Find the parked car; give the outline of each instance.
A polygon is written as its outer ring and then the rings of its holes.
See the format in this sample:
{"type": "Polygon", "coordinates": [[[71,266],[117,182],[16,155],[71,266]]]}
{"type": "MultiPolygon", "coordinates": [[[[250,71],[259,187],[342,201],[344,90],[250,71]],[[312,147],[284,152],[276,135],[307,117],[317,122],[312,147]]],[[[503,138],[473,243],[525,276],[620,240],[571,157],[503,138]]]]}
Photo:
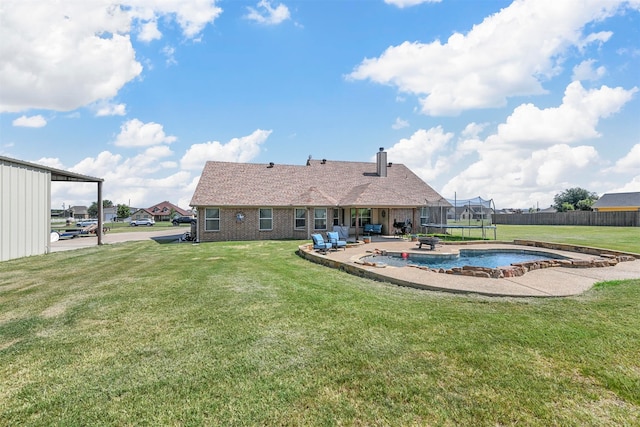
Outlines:
{"type": "Polygon", "coordinates": [[[83,228],[92,225],[97,225],[99,221],[95,220],[81,220],[77,222],[76,223],[76,227],[80,227],[83,228]]]}
{"type": "Polygon", "coordinates": [[[178,226],[180,224],[185,223],[189,223],[195,222],[195,218],[188,216],[176,216],[171,221],[174,226],[178,226]]]}
{"type": "Polygon", "coordinates": [[[156,223],[153,219],[147,218],[141,218],[143,219],[138,219],[130,221],[130,226],[152,226],[156,223]]]}

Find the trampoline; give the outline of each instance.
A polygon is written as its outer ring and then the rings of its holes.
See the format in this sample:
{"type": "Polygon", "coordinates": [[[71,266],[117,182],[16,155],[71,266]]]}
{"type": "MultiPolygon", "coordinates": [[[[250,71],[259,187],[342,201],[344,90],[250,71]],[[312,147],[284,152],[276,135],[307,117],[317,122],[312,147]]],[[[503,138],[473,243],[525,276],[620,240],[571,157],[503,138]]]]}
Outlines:
{"type": "MultiPolygon", "coordinates": [[[[492,224],[491,215],[495,210],[495,205],[492,199],[484,199],[480,197],[458,200],[457,197],[453,199],[445,199],[450,206],[446,207],[448,213],[453,207],[453,219],[449,213],[446,216],[441,213],[440,218],[448,218],[446,223],[436,223],[428,222],[421,224],[427,233],[429,229],[441,229],[445,234],[450,229],[460,229],[464,240],[465,230],[469,230],[468,236],[471,237],[471,229],[480,229],[481,233],[482,239],[487,239],[487,232],[493,230],[493,239],[497,241],[497,227],[492,224]],[[447,221],[450,219],[454,220],[451,224],[447,221]]],[[[443,205],[440,209],[446,209],[443,205]]]]}

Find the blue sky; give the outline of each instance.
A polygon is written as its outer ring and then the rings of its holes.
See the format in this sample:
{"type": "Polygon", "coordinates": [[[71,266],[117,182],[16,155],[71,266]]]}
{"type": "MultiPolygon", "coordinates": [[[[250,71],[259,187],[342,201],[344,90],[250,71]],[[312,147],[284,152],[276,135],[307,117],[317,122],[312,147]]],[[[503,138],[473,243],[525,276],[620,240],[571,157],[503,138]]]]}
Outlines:
{"type": "MultiPolygon", "coordinates": [[[[187,209],[205,160],[304,165],[307,158],[372,162],[379,147],[385,147],[390,162],[404,163],[446,198],[492,197],[497,207],[548,207],[557,193],[575,186],[599,193],[640,190],[640,1],[588,0],[461,1],[457,0],[282,0],[184,0],[66,1],[4,0],[0,5],[0,154],[105,179],[104,198],[142,208],[167,200],[187,209]]],[[[52,207],[89,204],[95,200],[95,185],[52,184],[52,207]]]]}

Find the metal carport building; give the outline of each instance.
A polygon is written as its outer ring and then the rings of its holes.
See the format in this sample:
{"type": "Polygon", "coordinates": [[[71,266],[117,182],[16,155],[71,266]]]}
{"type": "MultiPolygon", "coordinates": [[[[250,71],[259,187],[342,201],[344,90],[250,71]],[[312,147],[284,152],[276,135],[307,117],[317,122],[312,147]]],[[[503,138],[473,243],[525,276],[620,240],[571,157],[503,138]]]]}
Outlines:
{"type": "Polygon", "coordinates": [[[98,245],[102,244],[103,233],[102,218],[102,179],[39,165],[6,157],[0,155],[0,261],[28,256],[45,254],[50,252],[51,242],[51,181],[80,182],[92,182],[97,183],[98,225],[98,245]]]}

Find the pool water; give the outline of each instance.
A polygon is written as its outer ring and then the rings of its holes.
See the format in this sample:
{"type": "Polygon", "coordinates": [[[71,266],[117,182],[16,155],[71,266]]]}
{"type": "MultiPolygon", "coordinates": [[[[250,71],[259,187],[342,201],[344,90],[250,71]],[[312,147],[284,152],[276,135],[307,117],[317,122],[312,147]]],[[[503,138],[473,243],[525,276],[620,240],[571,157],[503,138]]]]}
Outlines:
{"type": "Polygon", "coordinates": [[[459,255],[443,254],[445,255],[436,255],[408,254],[404,259],[401,255],[395,256],[388,255],[368,256],[362,260],[378,263],[383,263],[388,265],[401,267],[410,264],[424,266],[436,269],[442,268],[449,269],[454,267],[473,266],[491,268],[506,266],[517,263],[543,260],[560,259],[565,259],[561,256],[545,252],[518,250],[461,250],[459,255]]]}

